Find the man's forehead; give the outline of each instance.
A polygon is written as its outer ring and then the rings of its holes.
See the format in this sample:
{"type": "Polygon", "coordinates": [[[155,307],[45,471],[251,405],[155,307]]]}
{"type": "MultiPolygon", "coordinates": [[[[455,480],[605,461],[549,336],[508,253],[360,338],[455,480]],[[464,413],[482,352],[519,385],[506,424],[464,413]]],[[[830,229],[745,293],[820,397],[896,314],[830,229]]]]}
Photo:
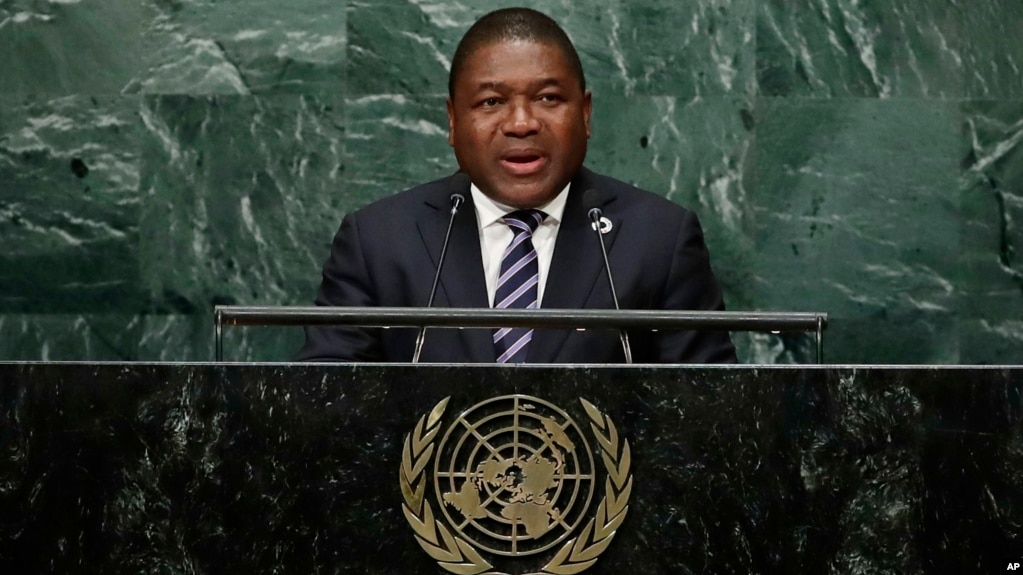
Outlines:
{"type": "MultiPolygon", "coordinates": [[[[539,77],[531,76],[526,78],[524,83],[529,87],[535,89],[549,87],[558,87],[562,86],[566,83],[565,78],[551,77],[539,77]]],[[[476,84],[475,88],[478,90],[505,90],[513,88],[512,84],[505,80],[491,80],[483,79],[476,84]]]]}
{"type": "Polygon", "coordinates": [[[534,51],[538,49],[556,53],[559,57],[567,62],[568,58],[562,47],[556,43],[534,39],[516,38],[499,38],[484,42],[474,47],[468,54],[468,59],[476,59],[482,55],[486,55],[495,51],[503,51],[512,53],[517,52],[521,52],[534,51]]]}
{"type": "Polygon", "coordinates": [[[576,75],[572,68],[570,60],[561,47],[554,43],[517,39],[490,41],[474,49],[466,59],[464,68],[456,80],[471,87],[499,87],[506,79],[495,71],[500,64],[508,62],[508,57],[520,53],[540,51],[548,52],[541,59],[532,54],[527,62],[537,68],[542,67],[546,70],[542,76],[532,75],[529,79],[531,84],[554,85],[565,85],[576,75]]]}

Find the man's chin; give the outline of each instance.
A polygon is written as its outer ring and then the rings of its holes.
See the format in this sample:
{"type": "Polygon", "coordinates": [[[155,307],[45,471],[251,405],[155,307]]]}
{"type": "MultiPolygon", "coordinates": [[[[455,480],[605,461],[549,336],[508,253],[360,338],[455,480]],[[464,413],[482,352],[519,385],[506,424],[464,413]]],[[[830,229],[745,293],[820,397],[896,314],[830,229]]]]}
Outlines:
{"type": "Polygon", "coordinates": [[[505,191],[497,201],[519,209],[525,209],[536,208],[544,205],[551,201],[557,194],[561,190],[555,190],[547,186],[540,187],[536,186],[518,186],[505,189],[505,191]]]}
{"type": "Polygon", "coordinates": [[[552,181],[548,174],[539,174],[527,177],[508,177],[503,174],[493,174],[499,177],[481,181],[473,180],[483,193],[496,202],[518,209],[526,209],[539,207],[549,202],[560,193],[564,186],[558,186],[556,181],[552,181]]]}

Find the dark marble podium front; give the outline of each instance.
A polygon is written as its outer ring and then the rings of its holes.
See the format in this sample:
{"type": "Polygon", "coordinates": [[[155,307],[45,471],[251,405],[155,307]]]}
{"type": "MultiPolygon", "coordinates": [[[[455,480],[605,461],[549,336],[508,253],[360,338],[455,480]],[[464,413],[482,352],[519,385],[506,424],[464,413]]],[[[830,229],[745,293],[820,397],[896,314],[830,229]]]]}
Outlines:
{"type": "MultiPolygon", "coordinates": [[[[376,574],[443,573],[437,562],[421,550],[404,515],[399,477],[403,442],[421,416],[447,396],[451,414],[498,395],[525,394],[555,403],[580,420],[586,419],[579,397],[601,408],[631,447],[634,488],[627,517],[609,547],[587,573],[1004,573],[1009,563],[1023,562],[1023,367],[563,367],[184,364],[82,364],[0,363],[0,573],[371,573],[376,574]]],[[[509,573],[537,570],[535,561],[504,565],[509,573]]]]}

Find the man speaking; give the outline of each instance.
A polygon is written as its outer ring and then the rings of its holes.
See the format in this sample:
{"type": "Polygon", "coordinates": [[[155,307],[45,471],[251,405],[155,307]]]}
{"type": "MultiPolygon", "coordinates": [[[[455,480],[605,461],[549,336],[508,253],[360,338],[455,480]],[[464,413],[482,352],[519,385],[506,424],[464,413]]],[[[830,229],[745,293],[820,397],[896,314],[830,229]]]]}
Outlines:
{"type": "MultiPolygon", "coordinates": [[[[661,197],[583,168],[590,133],[591,101],[578,54],[564,31],[546,15],[522,7],[493,11],[476,22],[459,43],[450,67],[448,103],[449,139],[462,173],[412,188],[346,215],[336,235],[315,304],[325,306],[427,306],[451,218],[451,231],[433,306],[437,307],[615,309],[598,234],[603,234],[620,308],[655,310],[724,310],[721,289],[712,271],[697,215],[661,197]]],[[[419,359],[424,362],[577,363],[613,363],[626,361],[621,340],[614,330],[438,329],[427,331],[419,359]]],[[[410,361],[415,353],[417,330],[310,326],[297,360],[410,361]]],[[[632,360],[637,363],[703,363],[736,362],[735,350],[726,331],[629,331],[632,360]]]]}

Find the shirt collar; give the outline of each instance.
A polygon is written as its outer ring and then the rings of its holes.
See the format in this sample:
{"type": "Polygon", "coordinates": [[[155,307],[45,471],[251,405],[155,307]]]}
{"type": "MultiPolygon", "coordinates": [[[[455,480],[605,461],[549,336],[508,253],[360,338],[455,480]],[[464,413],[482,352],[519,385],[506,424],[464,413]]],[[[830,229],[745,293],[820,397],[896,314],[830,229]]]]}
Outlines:
{"type": "MultiPolygon", "coordinates": [[[[493,200],[485,194],[473,183],[471,187],[471,193],[481,228],[484,228],[498,222],[507,214],[516,210],[516,209],[493,200]]],[[[571,183],[568,183],[563,190],[548,203],[537,208],[548,215],[543,223],[560,223],[564,212],[571,183]]]]}

